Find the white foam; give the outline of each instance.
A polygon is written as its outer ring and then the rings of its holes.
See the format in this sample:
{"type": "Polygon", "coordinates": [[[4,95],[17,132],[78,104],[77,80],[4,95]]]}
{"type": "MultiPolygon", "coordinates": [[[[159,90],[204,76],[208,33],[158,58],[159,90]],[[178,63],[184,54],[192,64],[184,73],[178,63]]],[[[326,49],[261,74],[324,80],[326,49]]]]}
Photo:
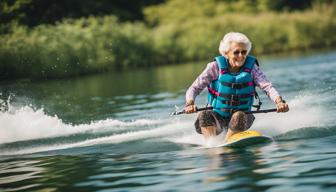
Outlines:
{"type": "Polygon", "coordinates": [[[187,122],[182,123],[180,122],[175,122],[174,124],[170,124],[161,126],[160,127],[148,130],[135,131],[131,131],[126,133],[117,134],[115,135],[97,138],[73,143],[48,145],[23,149],[19,149],[14,151],[10,150],[11,151],[0,151],[0,155],[14,155],[27,154],[41,152],[56,150],[66,149],[70,148],[90,146],[102,144],[114,144],[131,141],[148,139],[151,138],[155,138],[160,137],[165,138],[168,136],[174,135],[187,130],[189,123],[187,122]]]}
{"type": "MultiPolygon", "coordinates": [[[[73,125],[64,123],[60,118],[46,114],[42,109],[34,109],[29,106],[17,108],[10,106],[10,110],[0,112],[0,143],[6,143],[18,141],[52,137],[79,133],[87,131],[97,132],[118,129],[124,129],[122,133],[118,133],[114,135],[85,140],[77,141],[67,140],[60,143],[56,143],[12,150],[13,151],[1,151],[0,154],[7,155],[21,154],[63,149],[96,145],[109,143],[114,144],[131,141],[152,138],[162,138],[177,143],[181,143],[194,144],[207,147],[219,145],[223,143],[224,137],[224,133],[213,139],[205,141],[202,135],[196,133],[193,126],[196,115],[183,115],[176,118],[170,118],[163,120],[157,120],[143,119],[127,122],[111,119],[96,121],[86,124],[73,125]],[[154,128],[144,130],[133,129],[151,124],[154,128]]],[[[256,114],[256,120],[252,128],[270,136],[274,136],[288,132],[297,129],[307,127],[318,127],[326,121],[326,109],[321,105],[311,102],[316,100],[316,95],[302,94],[301,95],[289,100],[290,112],[286,113],[278,113],[256,114]]],[[[323,103],[327,102],[326,97],[320,96],[324,98],[323,103]]],[[[332,100],[334,96],[328,96],[332,100]]]]}
{"type": "Polygon", "coordinates": [[[175,143],[188,144],[202,146],[207,147],[211,147],[218,146],[224,144],[224,141],[225,133],[223,132],[215,137],[213,137],[206,139],[200,134],[197,133],[193,131],[189,131],[189,133],[186,133],[182,136],[176,137],[172,137],[168,139],[170,141],[175,143]]]}
{"type": "Polygon", "coordinates": [[[307,127],[319,127],[328,123],[327,110],[322,106],[317,103],[313,103],[321,96],[317,96],[309,94],[302,94],[297,96],[293,99],[288,101],[288,104],[290,108],[290,111],[286,113],[275,113],[259,114],[255,115],[256,119],[253,125],[254,129],[258,130],[264,134],[271,136],[275,136],[281,134],[294,130],[307,127]]]}
{"type": "Polygon", "coordinates": [[[60,119],[56,116],[51,116],[47,114],[41,109],[36,110],[29,106],[20,107],[16,109],[11,105],[11,109],[7,111],[0,111],[0,143],[7,143],[11,142],[35,139],[45,138],[73,134],[88,131],[103,131],[104,129],[121,128],[126,128],[130,127],[139,126],[150,125],[158,123],[160,121],[154,120],[142,119],[130,122],[125,122],[117,120],[111,119],[102,120],[98,121],[92,121],[91,123],[85,124],[74,125],[65,123],[60,119]]]}

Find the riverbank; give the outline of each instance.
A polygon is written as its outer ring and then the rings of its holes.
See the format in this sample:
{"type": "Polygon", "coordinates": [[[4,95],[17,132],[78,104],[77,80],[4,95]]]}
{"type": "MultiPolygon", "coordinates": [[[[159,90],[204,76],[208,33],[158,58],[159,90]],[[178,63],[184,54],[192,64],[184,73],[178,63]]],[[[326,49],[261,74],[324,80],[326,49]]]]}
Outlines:
{"type": "Polygon", "coordinates": [[[335,6],[316,6],[312,9],[301,12],[290,12],[276,13],[272,12],[250,13],[240,13],[220,14],[209,17],[195,17],[184,21],[168,22],[163,22],[156,25],[149,25],[144,22],[120,22],[113,16],[83,18],[74,20],[64,20],[54,25],[41,25],[33,28],[17,25],[13,25],[10,33],[0,36],[0,79],[10,79],[25,78],[37,80],[69,77],[114,70],[129,69],[141,67],[148,67],[160,65],[208,59],[218,54],[218,44],[224,34],[230,31],[239,31],[245,33],[253,43],[252,54],[265,54],[313,49],[330,47],[336,43],[336,37],[332,34],[336,31],[335,12],[335,6]]]}

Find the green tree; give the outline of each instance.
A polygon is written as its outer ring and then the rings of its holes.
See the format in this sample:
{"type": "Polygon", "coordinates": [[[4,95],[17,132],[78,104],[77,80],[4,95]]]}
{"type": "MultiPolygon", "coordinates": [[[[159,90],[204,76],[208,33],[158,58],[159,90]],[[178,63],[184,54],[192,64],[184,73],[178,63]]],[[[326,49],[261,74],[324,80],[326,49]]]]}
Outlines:
{"type": "Polygon", "coordinates": [[[165,0],[137,0],[132,2],[121,0],[98,0],[94,1],[90,0],[1,0],[0,5],[0,19],[2,24],[11,23],[9,22],[15,21],[21,24],[31,26],[35,26],[41,24],[52,24],[65,18],[76,18],[92,16],[96,16],[113,15],[117,16],[120,21],[127,21],[142,20],[143,18],[142,9],[146,6],[160,3],[165,0]]]}

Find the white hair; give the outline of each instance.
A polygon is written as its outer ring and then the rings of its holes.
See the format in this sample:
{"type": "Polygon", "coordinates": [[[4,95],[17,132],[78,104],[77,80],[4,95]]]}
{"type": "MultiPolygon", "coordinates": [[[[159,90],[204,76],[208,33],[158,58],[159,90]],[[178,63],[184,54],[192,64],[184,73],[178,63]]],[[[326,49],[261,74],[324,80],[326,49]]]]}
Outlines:
{"type": "Polygon", "coordinates": [[[226,34],[221,41],[219,47],[219,51],[223,56],[224,54],[224,53],[229,51],[231,43],[244,43],[246,46],[247,50],[247,54],[249,53],[252,47],[252,43],[251,42],[248,38],[247,36],[242,33],[236,32],[230,32],[226,34]]]}

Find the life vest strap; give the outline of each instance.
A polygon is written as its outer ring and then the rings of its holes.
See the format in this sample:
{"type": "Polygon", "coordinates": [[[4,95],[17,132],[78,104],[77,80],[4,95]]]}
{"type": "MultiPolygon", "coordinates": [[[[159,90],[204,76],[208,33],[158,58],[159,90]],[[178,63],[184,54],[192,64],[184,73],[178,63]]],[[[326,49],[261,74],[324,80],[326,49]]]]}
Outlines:
{"type": "Polygon", "coordinates": [[[227,100],[225,101],[221,101],[222,103],[227,105],[234,106],[244,105],[248,103],[248,101],[239,101],[227,100]]]}
{"type": "Polygon", "coordinates": [[[213,89],[209,87],[208,88],[209,93],[215,96],[219,96],[230,100],[233,101],[240,101],[238,100],[245,98],[249,98],[251,97],[256,93],[254,92],[250,94],[226,94],[218,92],[213,89]]]}
{"type": "MultiPolygon", "coordinates": [[[[219,72],[221,75],[225,74],[229,72],[229,69],[227,68],[220,68],[219,72]]],[[[252,71],[252,69],[246,67],[241,70],[244,72],[251,73],[252,71]]]]}
{"type": "Polygon", "coordinates": [[[242,89],[250,86],[254,86],[254,83],[253,82],[237,83],[219,82],[223,85],[229,87],[233,89],[242,89]]]}
{"type": "Polygon", "coordinates": [[[228,69],[226,68],[221,68],[219,71],[221,75],[227,73],[228,73],[228,69]]]}
{"type": "Polygon", "coordinates": [[[258,105],[252,105],[252,107],[256,108],[258,112],[260,110],[262,103],[259,96],[257,92],[255,92],[255,98],[258,99],[259,103],[258,101],[258,105]]]}
{"type": "Polygon", "coordinates": [[[230,99],[232,101],[239,101],[241,99],[245,98],[249,98],[254,95],[254,93],[250,94],[236,94],[238,95],[234,94],[226,94],[220,93],[219,97],[220,96],[224,98],[230,99]]]}
{"type": "Polygon", "coordinates": [[[228,113],[232,115],[234,113],[238,111],[248,111],[248,108],[240,109],[236,110],[238,109],[233,109],[221,108],[220,110],[223,112],[228,113]]]}
{"type": "Polygon", "coordinates": [[[253,71],[249,68],[244,68],[243,70],[244,72],[251,73],[253,71]]]}

